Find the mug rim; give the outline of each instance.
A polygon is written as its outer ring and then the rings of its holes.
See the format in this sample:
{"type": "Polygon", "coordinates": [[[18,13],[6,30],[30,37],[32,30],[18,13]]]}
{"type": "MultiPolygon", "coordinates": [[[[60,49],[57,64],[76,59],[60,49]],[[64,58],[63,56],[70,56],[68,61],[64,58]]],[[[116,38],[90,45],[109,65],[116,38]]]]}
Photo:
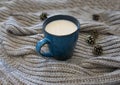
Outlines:
{"type": "Polygon", "coordinates": [[[80,30],[80,23],[75,17],[68,15],[54,15],[46,19],[43,23],[43,31],[50,35],[60,37],[67,36],[71,35],[80,30]],[[53,21],[55,21],[56,20],[67,20],[72,22],[77,26],[77,30],[76,30],[73,32],[69,34],[63,35],[58,35],[52,34],[46,31],[45,32],[45,28],[48,24],[49,23],[53,21]],[[61,17],[63,18],[58,18],[61,17]]]}

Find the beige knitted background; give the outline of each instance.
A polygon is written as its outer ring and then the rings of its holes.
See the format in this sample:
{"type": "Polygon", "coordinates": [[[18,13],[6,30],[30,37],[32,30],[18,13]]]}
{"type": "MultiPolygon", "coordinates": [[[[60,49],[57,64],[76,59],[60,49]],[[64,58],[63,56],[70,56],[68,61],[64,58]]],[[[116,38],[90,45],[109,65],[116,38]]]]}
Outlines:
{"type": "MultiPolygon", "coordinates": [[[[120,85],[120,0],[0,0],[0,57],[0,85],[120,85]],[[72,58],[66,61],[59,61],[52,59],[47,59],[37,55],[35,49],[36,42],[44,37],[41,30],[42,24],[44,22],[39,19],[39,15],[43,12],[47,12],[50,16],[58,14],[64,14],[71,15],[75,17],[79,20],[81,25],[81,29],[76,47],[72,58]],[[91,53],[93,48],[86,43],[85,40],[89,34],[87,32],[92,29],[96,29],[100,32],[100,36],[98,38],[96,42],[103,47],[103,55],[96,57],[91,53]],[[92,20],[92,14],[96,13],[100,15],[100,20],[97,22],[92,20]]],[[[46,47],[42,50],[45,51],[46,47]]]]}

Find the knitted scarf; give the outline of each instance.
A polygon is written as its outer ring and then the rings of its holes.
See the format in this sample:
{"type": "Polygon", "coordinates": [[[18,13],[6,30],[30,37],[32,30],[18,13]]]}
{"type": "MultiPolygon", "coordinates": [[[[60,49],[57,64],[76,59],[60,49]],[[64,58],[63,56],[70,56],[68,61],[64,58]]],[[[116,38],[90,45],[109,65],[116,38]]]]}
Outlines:
{"type": "MultiPolygon", "coordinates": [[[[120,85],[120,0],[1,0],[0,3],[0,85],[120,85]],[[46,58],[37,54],[35,50],[35,46],[37,41],[43,39],[44,35],[42,32],[42,25],[44,21],[40,20],[40,14],[44,12],[48,12],[48,17],[55,15],[60,14],[70,15],[76,17],[79,21],[81,25],[79,36],[72,58],[66,61],[59,61],[52,58],[46,58]],[[87,36],[91,34],[88,32],[92,30],[96,30],[100,33],[95,43],[102,46],[103,50],[103,54],[99,56],[94,56],[92,52],[93,46],[88,45],[86,42],[87,36]],[[92,19],[92,14],[98,14],[100,17],[98,22],[92,19]]],[[[47,47],[48,46],[44,46],[42,50],[46,51],[47,47]]]]}

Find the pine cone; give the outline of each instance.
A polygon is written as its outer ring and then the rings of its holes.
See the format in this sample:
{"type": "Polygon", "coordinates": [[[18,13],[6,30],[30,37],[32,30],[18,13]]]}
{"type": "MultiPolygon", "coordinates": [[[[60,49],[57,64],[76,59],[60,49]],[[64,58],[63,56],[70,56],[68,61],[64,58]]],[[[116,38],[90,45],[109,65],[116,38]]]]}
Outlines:
{"type": "Polygon", "coordinates": [[[98,21],[100,17],[98,14],[93,14],[93,20],[98,21]]]}
{"type": "Polygon", "coordinates": [[[87,39],[88,40],[86,40],[89,45],[94,45],[95,43],[95,38],[94,37],[90,35],[87,39]]]}
{"type": "Polygon", "coordinates": [[[95,45],[93,50],[93,54],[99,56],[103,54],[103,50],[102,46],[98,45],[95,45]]]}
{"type": "Polygon", "coordinates": [[[41,21],[42,20],[45,20],[46,19],[48,14],[46,13],[42,13],[40,16],[41,21]]]}

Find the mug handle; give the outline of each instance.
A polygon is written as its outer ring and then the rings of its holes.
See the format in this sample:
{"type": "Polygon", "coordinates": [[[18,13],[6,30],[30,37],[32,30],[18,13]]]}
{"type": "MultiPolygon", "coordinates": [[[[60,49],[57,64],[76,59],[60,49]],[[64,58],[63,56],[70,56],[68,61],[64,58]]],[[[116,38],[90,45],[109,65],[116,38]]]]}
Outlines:
{"type": "Polygon", "coordinates": [[[41,48],[46,44],[50,44],[50,40],[46,38],[43,39],[37,42],[36,47],[36,52],[41,55],[44,56],[48,57],[52,57],[52,53],[51,52],[47,52],[43,53],[41,52],[41,48]]]}

